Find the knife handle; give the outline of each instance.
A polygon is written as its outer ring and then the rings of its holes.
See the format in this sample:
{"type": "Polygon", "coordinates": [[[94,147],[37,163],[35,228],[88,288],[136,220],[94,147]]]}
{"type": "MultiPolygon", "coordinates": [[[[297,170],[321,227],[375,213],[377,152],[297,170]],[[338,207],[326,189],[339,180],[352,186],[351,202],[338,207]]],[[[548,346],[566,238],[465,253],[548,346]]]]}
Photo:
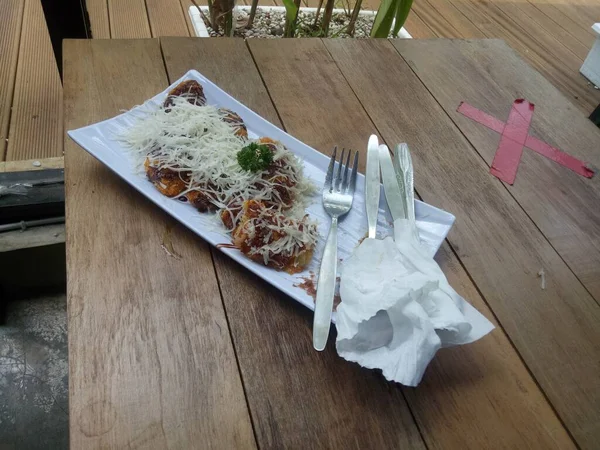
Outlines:
{"type": "Polygon", "coordinates": [[[316,350],[321,351],[326,347],[331,322],[337,270],[337,241],[338,221],[337,217],[333,217],[324,250],[321,262],[317,287],[313,325],[313,345],[316,350]]]}
{"type": "Polygon", "coordinates": [[[374,239],[376,236],[376,231],[378,212],[378,200],[376,204],[375,195],[369,195],[368,191],[366,196],[367,200],[366,210],[367,212],[368,230],[368,237],[374,239]]]}
{"type": "Polygon", "coordinates": [[[381,189],[380,178],[380,166],[378,148],[377,146],[373,149],[369,148],[367,155],[367,161],[365,177],[365,203],[368,226],[368,238],[376,238],[376,231],[379,208],[379,202],[381,189]]]}
{"type": "Polygon", "coordinates": [[[397,145],[394,157],[396,164],[400,166],[401,170],[401,176],[403,180],[403,188],[405,199],[405,204],[406,218],[413,222],[415,221],[414,196],[414,170],[409,148],[405,142],[397,145]]]}

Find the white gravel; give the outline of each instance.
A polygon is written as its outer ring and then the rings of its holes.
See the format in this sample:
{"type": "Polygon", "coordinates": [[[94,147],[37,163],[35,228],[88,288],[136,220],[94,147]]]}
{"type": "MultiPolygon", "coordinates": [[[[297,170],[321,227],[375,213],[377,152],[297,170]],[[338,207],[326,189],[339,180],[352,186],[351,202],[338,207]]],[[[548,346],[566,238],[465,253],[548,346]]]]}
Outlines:
{"type": "MultiPolygon", "coordinates": [[[[285,11],[265,11],[259,8],[256,13],[252,29],[246,29],[248,18],[248,12],[243,10],[237,12],[237,23],[234,36],[248,38],[278,38],[283,37],[285,22],[285,11]]],[[[349,36],[346,32],[349,16],[344,13],[334,13],[330,22],[329,37],[334,37],[347,38],[351,37],[360,38],[368,38],[375,15],[359,15],[355,25],[355,31],[354,36],[349,36]]],[[[315,11],[300,11],[298,19],[296,37],[319,37],[319,27],[323,14],[323,8],[319,17],[319,21],[314,28],[315,11]]],[[[210,27],[207,27],[211,37],[222,35],[222,32],[218,33],[214,32],[210,27]]]]}

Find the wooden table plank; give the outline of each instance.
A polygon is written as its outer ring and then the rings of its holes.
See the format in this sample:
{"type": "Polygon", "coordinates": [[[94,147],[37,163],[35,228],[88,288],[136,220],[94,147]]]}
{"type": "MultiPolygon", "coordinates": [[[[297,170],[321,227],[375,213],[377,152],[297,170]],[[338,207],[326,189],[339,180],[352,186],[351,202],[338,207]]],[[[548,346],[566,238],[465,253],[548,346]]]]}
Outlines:
{"type": "MultiPolygon", "coordinates": [[[[195,31],[193,27],[189,13],[189,7],[195,4],[190,0],[180,0],[180,2],[184,15],[188,29],[189,36],[195,37],[195,31]]],[[[196,1],[197,5],[201,5],[201,1],[196,1]]]]}
{"type": "MultiPolygon", "coordinates": [[[[387,142],[407,141],[411,146],[415,168],[417,189],[424,199],[455,214],[458,219],[449,236],[450,243],[525,362],[566,425],[581,446],[594,447],[599,434],[600,361],[598,357],[600,353],[600,308],[506,189],[497,179],[489,175],[487,166],[406,64],[399,60],[392,64],[394,49],[385,42],[364,41],[346,50],[333,40],[327,43],[347,79],[380,132],[387,142]],[[542,291],[537,273],[543,267],[546,274],[546,289],[542,291]],[[372,71],[380,65],[385,65],[386,70],[372,71]]],[[[426,41],[396,43],[404,52],[412,45],[418,46],[426,41]]],[[[447,41],[439,41],[438,45],[445,46],[447,41]]]]}
{"type": "Polygon", "coordinates": [[[5,160],[6,140],[8,136],[8,131],[12,101],[14,90],[20,38],[21,34],[24,0],[5,0],[0,9],[0,21],[3,25],[0,28],[0,161],[5,160]]]}
{"type": "MultiPolygon", "coordinates": [[[[423,448],[423,444],[400,390],[394,385],[385,383],[379,375],[343,361],[336,354],[331,344],[325,353],[314,352],[312,345],[312,313],[218,252],[214,251],[217,272],[259,446],[263,448],[342,448],[355,447],[392,448],[423,448]]],[[[170,79],[174,80],[193,67],[262,116],[279,125],[277,115],[244,42],[238,39],[222,39],[214,40],[163,38],[161,42],[170,79]]]]}
{"type": "Polygon", "coordinates": [[[558,9],[560,5],[555,4],[554,1],[550,3],[543,2],[539,0],[534,0],[529,2],[537,9],[550,18],[561,27],[566,30],[588,49],[590,49],[595,40],[595,33],[591,30],[591,26],[595,21],[591,18],[586,24],[580,24],[568,16],[565,12],[558,9]]]}
{"type": "Polygon", "coordinates": [[[95,39],[107,39],[111,37],[110,30],[108,8],[108,4],[107,0],[85,0],[85,4],[90,22],[91,36],[95,39]]]}
{"type": "Polygon", "coordinates": [[[554,5],[562,15],[576,22],[583,31],[588,34],[595,37],[596,33],[592,30],[591,26],[595,23],[600,22],[600,5],[593,1],[589,4],[582,2],[575,3],[568,0],[552,0],[550,3],[554,5]]]}
{"type": "Polygon", "coordinates": [[[107,0],[108,4],[109,18],[111,37],[116,39],[151,38],[151,32],[145,0],[107,0]]]}
{"type": "MultiPolygon", "coordinates": [[[[413,389],[404,389],[404,393],[410,400],[410,405],[428,447],[441,448],[456,448],[462,446],[474,448],[490,448],[501,438],[509,445],[533,445],[541,441],[548,446],[569,447],[570,440],[504,334],[498,329],[490,336],[475,344],[442,352],[427,371],[423,385],[413,396],[413,389]],[[524,397],[519,386],[527,386],[528,395],[524,397]],[[435,405],[453,405],[451,409],[439,408],[435,405]],[[460,389],[455,389],[458,379],[462,380],[460,389]],[[465,363],[470,369],[465,371],[461,363],[465,363]],[[471,386],[471,390],[464,389],[464,385],[471,386]]],[[[250,47],[272,98],[286,127],[292,134],[306,142],[316,143],[326,151],[337,141],[356,148],[364,148],[368,135],[376,129],[348,88],[344,79],[323,46],[317,41],[288,41],[277,43],[251,41],[250,47]],[[330,141],[316,140],[322,126],[327,128],[330,141]],[[348,126],[342,118],[349,114],[354,125],[348,126]]],[[[487,317],[492,316],[452,252],[445,244],[438,258],[453,284],[474,303],[487,317]]],[[[353,41],[339,43],[345,47],[356,45],[353,41]]],[[[372,67],[387,67],[387,63],[372,67]]]]}
{"type": "Polygon", "coordinates": [[[433,7],[427,0],[416,0],[413,4],[412,8],[434,32],[437,37],[454,38],[458,38],[465,37],[459,29],[454,27],[438,9],[433,7]]]}
{"type": "MultiPolygon", "coordinates": [[[[251,424],[208,245],[151,204],[66,137],[67,234],[70,418],[71,448],[193,448],[202,443],[215,448],[255,448],[251,424]],[[172,248],[177,257],[168,256],[162,245],[172,248]]],[[[66,129],[71,129],[113,116],[153,96],[168,84],[158,40],[90,40],[65,42],[64,60],[66,129]]]]}
{"type": "Polygon", "coordinates": [[[579,106],[584,113],[589,114],[600,101],[600,91],[594,89],[578,71],[580,65],[571,61],[572,56],[565,56],[565,61],[569,61],[570,66],[566,65],[561,59],[564,55],[560,52],[556,56],[554,51],[542,46],[511,18],[492,3],[472,0],[448,0],[454,5],[489,38],[500,38],[505,40],[508,44],[522,55],[551,82],[563,92],[574,103],[579,106]]]}
{"type": "MultiPolygon", "coordinates": [[[[562,25],[565,20],[563,15],[563,20],[557,22],[545,14],[528,1],[513,1],[509,2],[511,7],[515,8],[515,15],[523,16],[523,20],[528,21],[529,26],[528,29],[539,27],[539,31],[551,36],[555,37],[557,41],[563,45],[576,55],[582,62],[587,56],[590,49],[590,45],[584,45],[565,28],[562,25]]],[[[573,67],[578,68],[581,64],[573,67]]]]}
{"type": "Polygon", "coordinates": [[[437,36],[431,29],[413,10],[409,14],[406,21],[404,26],[406,30],[410,33],[413,38],[418,39],[422,39],[433,38],[437,36]]]}
{"type": "Polygon", "coordinates": [[[452,4],[446,0],[417,0],[413,5],[422,5],[422,8],[435,11],[452,27],[452,30],[456,30],[456,33],[447,35],[438,32],[439,37],[443,37],[452,38],[456,37],[479,38],[484,38],[485,36],[481,30],[480,30],[452,4]]]}
{"type": "MultiPolygon", "coordinates": [[[[314,39],[293,41],[271,41],[267,42],[250,40],[248,44],[265,84],[288,133],[301,139],[308,145],[328,155],[335,146],[362,150],[368,137],[373,131],[368,118],[357,99],[320,40],[314,39]],[[340,133],[338,129],[344,129],[345,133],[340,133]],[[332,119],[336,125],[332,128],[332,119]]],[[[363,150],[359,160],[359,170],[364,171],[366,156],[363,150]]]]}
{"type": "MultiPolygon", "coordinates": [[[[515,98],[525,98],[536,105],[531,130],[533,135],[600,168],[600,130],[590,121],[582,115],[546,80],[523,61],[501,40],[427,44],[419,43],[409,46],[397,45],[401,52],[410,62],[417,74],[433,93],[446,111],[488,164],[492,163],[500,135],[455,112],[461,101],[465,101],[505,121],[515,98]],[[425,58],[422,52],[428,52],[425,58]]],[[[600,177],[589,180],[527,149],[523,155],[515,184],[508,189],[596,300],[600,303],[600,210],[591,206],[600,203],[600,177]]]]}
{"type": "Polygon", "coordinates": [[[179,0],[146,0],[146,6],[153,37],[168,36],[190,36],[190,35],[184,14],[183,7],[179,0]]]}
{"type": "Polygon", "coordinates": [[[62,140],[63,126],[62,99],[62,86],[42,7],[40,0],[25,0],[23,19],[23,32],[21,37],[9,133],[9,140],[6,153],[6,160],[19,160],[37,158],[57,157],[63,155],[63,144],[62,140]]]}
{"type": "Polygon", "coordinates": [[[535,17],[540,16],[535,8],[526,8],[530,5],[526,2],[521,7],[516,1],[509,1],[505,2],[498,2],[494,5],[509,17],[524,30],[523,34],[524,40],[533,39],[541,45],[545,49],[549,56],[560,62],[568,69],[573,70],[579,70],[588,52],[584,52],[583,56],[578,56],[565,45],[562,39],[559,39],[555,30],[549,32],[542,27],[536,24],[535,17]]]}
{"type": "Polygon", "coordinates": [[[487,337],[473,344],[441,350],[435,357],[418,389],[405,389],[405,394],[429,449],[455,448],[491,449],[499,447],[508,448],[576,448],[564,427],[491,311],[447,242],[445,242],[435,258],[447,277],[448,281],[460,295],[467,299],[498,328],[487,337]]]}

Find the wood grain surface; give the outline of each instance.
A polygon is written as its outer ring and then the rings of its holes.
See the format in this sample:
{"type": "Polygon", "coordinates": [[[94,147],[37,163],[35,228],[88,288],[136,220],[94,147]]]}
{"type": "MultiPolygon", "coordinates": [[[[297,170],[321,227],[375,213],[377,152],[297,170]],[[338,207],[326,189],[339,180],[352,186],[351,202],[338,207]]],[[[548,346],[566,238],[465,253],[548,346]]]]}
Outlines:
{"type": "Polygon", "coordinates": [[[184,11],[180,0],[146,0],[146,6],[153,37],[168,36],[190,36],[186,20],[187,10],[184,11]]]}
{"type": "MultiPolygon", "coordinates": [[[[472,345],[441,352],[438,359],[429,367],[424,380],[424,389],[403,389],[428,448],[490,448],[501,438],[508,446],[534,446],[539,442],[548,447],[569,447],[570,440],[501,329],[472,345]]],[[[286,128],[303,141],[309,141],[321,127],[327,127],[333,141],[323,148],[328,149],[337,141],[352,139],[349,144],[362,150],[369,136],[376,128],[361,106],[355,107],[356,98],[328,52],[319,41],[288,42],[282,50],[272,42],[252,41],[250,47],[270,94],[286,128]],[[351,110],[354,125],[351,130],[339,118],[351,110]],[[341,103],[340,111],[322,110],[322,105],[329,105],[341,103]],[[319,99],[311,98],[312,86],[320,86],[319,99]],[[295,126],[296,117],[303,117],[302,126],[295,126]]],[[[468,276],[448,247],[444,245],[438,259],[452,283],[486,315],[493,318],[468,276]]]]}
{"type": "Polygon", "coordinates": [[[24,0],[5,0],[0,8],[0,56],[0,161],[5,160],[5,155],[12,100],[13,97],[20,38],[21,34],[24,0]]]}
{"type": "MultiPolygon", "coordinates": [[[[594,1],[584,1],[572,2],[568,0],[542,0],[539,5],[551,5],[555,7],[562,16],[575,22],[583,32],[595,39],[596,33],[591,29],[591,25],[600,21],[600,5],[594,1]]],[[[582,36],[582,43],[584,41],[582,36]]]]}
{"type": "Polygon", "coordinates": [[[194,33],[185,4],[192,3],[188,0],[129,0],[125,1],[117,0],[106,0],[102,2],[95,0],[86,0],[92,31],[92,38],[112,38],[117,39],[144,38],[164,36],[188,36],[194,33]]]}
{"type": "Polygon", "coordinates": [[[543,33],[555,38],[562,45],[567,48],[582,61],[586,58],[591,46],[583,44],[574,36],[563,25],[566,20],[564,16],[557,22],[540,10],[533,4],[527,1],[523,2],[519,1],[512,1],[506,3],[513,11],[514,16],[520,16],[528,24],[527,29],[531,29],[538,28],[538,33],[543,33]]]}
{"type": "MultiPolygon", "coordinates": [[[[57,244],[63,244],[65,241],[65,223],[40,226],[29,228],[25,231],[21,230],[7,231],[0,232],[0,253],[39,247],[44,247],[57,244]]],[[[2,275],[6,278],[6,272],[2,275]]]]}
{"type": "Polygon", "coordinates": [[[596,90],[584,77],[579,74],[580,62],[574,63],[573,55],[566,52],[562,45],[558,45],[554,48],[541,45],[537,37],[532,37],[529,31],[529,27],[525,29],[515,22],[515,18],[508,15],[499,8],[502,2],[490,2],[463,0],[448,0],[484,33],[486,37],[503,39],[513,48],[526,57],[527,61],[573,101],[584,113],[589,114],[600,102],[600,91],[596,90]]]}
{"type": "Polygon", "coordinates": [[[578,71],[595,38],[589,27],[600,19],[600,5],[593,1],[585,4],[564,1],[530,0],[525,2],[513,0],[505,1],[495,0],[482,2],[477,0],[415,0],[411,14],[418,16],[442,38],[481,38],[485,37],[506,39],[521,55],[575,102],[588,115],[600,100],[598,93],[578,71]]]}
{"type": "MultiPolygon", "coordinates": [[[[589,26],[600,19],[600,7],[593,0],[575,4],[568,1],[531,0],[527,1],[431,0],[416,0],[404,27],[416,38],[444,37],[449,38],[503,38],[580,108],[584,113],[589,114],[600,101],[600,94],[578,71],[595,37],[589,26]]],[[[108,15],[116,23],[111,25],[113,38],[182,35],[195,36],[187,11],[192,2],[188,0],[179,0],[187,29],[187,34],[181,25],[181,16],[173,0],[149,0],[144,3],[139,0],[124,2],[117,0],[109,0],[103,4],[97,0],[86,0],[93,28],[102,30],[94,37],[110,37],[103,32],[109,25],[108,15]]],[[[363,0],[362,9],[377,10],[380,0],[363,0]]],[[[260,6],[281,5],[279,0],[260,0],[260,6]]],[[[317,6],[319,0],[302,0],[305,6],[317,6]]],[[[197,0],[199,4],[206,5],[207,0],[197,0]]],[[[249,4],[251,0],[244,0],[238,4],[249,4]]]]}
{"type": "MultiPolygon", "coordinates": [[[[316,39],[296,40],[284,40],[280,42],[249,40],[248,44],[266,86],[280,116],[283,120],[287,132],[325,154],[330,154],[334,146],[362,150],[373,129],[361,105],[320,40],[316,39]],[[337,126],[331,126],[332,119],[337,126]]],[[[361,151],[359,162],[359,170],[364,172],[366,153],[361,151]]]]}
{"type": "MultiPolygon", "coordinates": [[[[566,30],[588,49],[590,49],[595,40],[595,34],[591,29],[590,23],[594,23],[594,17],[588,17],[588,21],[584,23],[580,23],[572,18],[562,10],[560,8],[564,5],[559,5],[553,2],[541,1],[531,1],[535,8],[542,12],[545,16],[550,17],[557,26],[566,30]]],[[[600,19],[600,15],[595,18],[600,19]]]]}
{"type": "MultiPolygon", "coordinates": [[[[256,433],[259,448],[394,448],[425,448],[399,388],[384,381],[380,375],[344,361],[338,357],[331,344],[325,353],[314,352],[312,345],[312,313],[226,257],[215,251],[216,268],[256,433]]],[[[166,66],[171,80],[175,80],[191,68],[195,68],[239,100],[275,124],[280,125],[275,111],[245,44],[242,40],[232,39],[207,40],[166,38],[161,40],[166,66]]],[[[347,142],[356,141],[351,136],[347,142]]]]}
{"type": "MultiPolygon", "coordinates": [[[[255,448],[253,431],[208,245],[168,217],[70,140],[66,138],[68,312],[69,322],[70,438],[71,448],[248,448],[255,448]],[[162,246],[167,247],[174,256],[169,256],[162,246]]],[[[130,41],[92,40],[88,41],[66,41],[64,55],[66,129],[71,129],[105,119],[144,101],[168,85],[158,40],[130,41]]]]}
{"type": "MultiPolygon", "coordinates": [[[[500,135],[455,112],[458,105],[464,101],[502,120],[506,120],[512,104],[516,98],[525,98],[536,105],[530,133],[554,146],[588,162],[593,166],[600,167],[600,130],[592,122],[582,115],[546,80],[517,56],[502,40],[483,41],[458,41],[429,45],[425,42],[417,42],[409,46],[397,43],[398,48],[414,70],[487,163],[491,166],[498,144],[500,135]]],[[[591,206],[600,203],[600,177],[587,179],[527,149],[523,155],[515,184],[507,188],[596,300],[600,303],[600,210],[591,206]]]]}
{"type": "MultiPolygon", "coordinates": [[[[180,0],[181,7],[185,18],[188,29],[189,36],[196,37],[195,33],[191,20],[189,13],[189,7],[195,4],[190,0],[180,0]]],[[[195,1],[199,5],[203,4],[199,1],[195,1]]]]}
{"type": "Polygon", "coordinates": [[[110,27],[108,17],[108,4],[107,0],[85,0],[86,7],[90,23],[91,37],[95,39],[107,39],[111,37],[110,32],[110,27]]]}
{"type": "MultiPolygon", "coordinates": [[[[551,55],[567,69],[574,69],[580,67],[587,54],[587,49],[583,47],[583,53],[578,55],[566,45],[557,32],[549,32],[545,29],[537,24],[535,17],[544,15],[539,13],[537,9],[531,6],[528,2],[524,2],[523,6],[519,6],[517,2],[512,1],[495,3],[496,7],[510,18],[524,30],[524,34],[538,42],[551,55]]],[[[580,81],[586,81],[583,77],[580,81]]]]}
{"type": "MultiPolygon", "coordinates": [[[[458,9],[451,3],[447,0],[417,0],[414,5],[420,5],[422,12],[418,15],[422,16],[436,14],[442,16],[436,20],[445,20],[451,28],[451,34],[442,33],[443,29],[436,30],[436,35],[440,37],[449,38],[463,37],[474,38],[485,38],[484,33],[478,28],[458,9]]],[[[430,20],[425,21],[431,26],[430,20]]]]}
{"type": "Polygon", "coordinates": [[[151,32],[145,0],[107,0],[111,38],[116,39],[151,38],[151,32]]]}
{"type": "Polygon", "coordinates": [[[423,39],[434,38],[437,36],[430,27],[417,15],[411,13],[407,18],[404,26],[406,30],[410,30],[409,32],[413,38],[418,39],[423,39]]]}
{"type": "MultiPolygon", "coordinates": [[[[593,448],[600,432],[597,407],[600,394],[600,379],[596,375],[600,370],[600,331],[597,325],[600,318],[600,308],[538,229],[501,183],[488,173],[488,167],[417,78],[406,63],[393,57],[394,48],[386,41],[358,41],[352,46],[345,46],[340,41],[330,40],[327,46],[382,136],[390,143],[406,141],[411,147],[415,169],[416,187],[424,200],[454,213],[458,219],[449,236],[450,243],[537,381],[567,427],[582,447],[593,448]],[[537,273],[543,267],[546,274],[546,288],[542,290],[537,273]],[[383,66],[386,70],[372,70],[383,66]]],[[[404,48],[413,45],[412,41],[403,44],[404,48]]],[[[423,42],[413,41],[416,46],[423,42]]],[[[446,41],[439,41],[443,47],[446,41]]]]}
{"type": "Polygon", "coordinates": [[[458,38],[463,37],[459,29],[455,28],[438,9],[433,7],[427,0],[420,0],[413,3],[413,9],[415,14],[422,18],[425,23],[432,29],[436,36],[450,38],[458,38]]]}
{"type": "Polygon", "coordinates": [[[29,171],[36,171],[48,169],[57,169],[64,168],[64,157],[55,157],[38,159],[26,160],[12,161],[0,162],[0,173],[6,172],[29,171]]]}
{"type": "Polygon", "coordinates": [[[40,0],[25,0],[23,17],[24,31],[21,37],[9,133],[6,160],[18,160],[61,156],[63,152],[62,131],[63,126],[62,99],[62,86],[42,7],[40,0]]]}
{"type": "MultiPolygon", "coordinates": [[[[565,100],[513,61],[513,52],[491,43],[428,41],[404,41],[398,50],[386,40],[262,40],[163,38],[159,41],[68,41],[65,46],[65,127],[69,129],[105,119],[154,95],[193,67],[262,116],[319,150],[328,153],[334,144],[362,150],[369,135],[376,130],[390,145],[407,140],[413,152],[418,193],[428,202],[448,210],[459,217],[449,238],[436,257],[452,285],[499,328],[475,344],[439,351],[418,389],[403,388],[338,357],[331,342],[325,353],[314,352],[311,339],[312,314],[169,219],[72,142],[66,139],[67,222],[71,448],[122,447],[176,448],[197,446],[199,441],[215,448],[270,448],[574,448],[569,432],[581,448],[593,448],[600,434],[597,405],[599,392],[600,308],[526,210],[516,193],[488,174],[484,135],[469,134],[447,108],[452,96],[415,76],[417,55],[445,53],[496,100],[526,90],[565,111],[565,100]],[[494,76],[460,59],[477,58],[494,76]],[[546,270],[546,290],[541,290],[537,270],[546,270]],[[485,84],[487,77],[500,76],[492,89],[485,84]],[[479,55],[490,45],[492,62],[479,55]],[[167,256],[162,246],[174,249],[176,257],[167,256]],[[449,51],[468,44],[470,51],[449,51]]],[[[543,115],[533,131],[548,131],[556,146],[569,137],[543,115]]],[[[592,135],[575,124],[579,151],[591,154],[592,135]]],[[[594,200],[597,191],[581,191],[594,200]]]]}

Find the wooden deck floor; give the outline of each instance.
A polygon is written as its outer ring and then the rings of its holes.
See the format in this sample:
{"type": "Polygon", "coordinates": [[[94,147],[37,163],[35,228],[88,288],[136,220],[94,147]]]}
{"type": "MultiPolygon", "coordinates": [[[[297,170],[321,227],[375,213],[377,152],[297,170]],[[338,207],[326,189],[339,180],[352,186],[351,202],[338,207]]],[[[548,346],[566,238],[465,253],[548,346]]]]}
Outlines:
{"type": "Polygon", "coordinates": [[[40,0],[6,0],[0,2],[0,72],[0,161],[17,161],[61,156],[63,147],[62,102],[62,86],[41,2],[40,0]]]}
{"type": "MultiPolygon", "coordinates": [[[[600,92],[578,72],[595,38],[590,26],[595,22],[600,22],[600,0],[414,0],[414,6],[406,25],[407,30],[416,38],[502,38],[572,101],[583,114],[588,115],[600,102],[600,92]]],[[[0,57],[0,109],[0,161],[21,160],[62,155],[62,123],[60,78],[52,57],[52,50],[39,0],[9,0],[0,14],[9,25],[0,31],[0,57]],[[26,28],[37,32],[21,33],[21,29],[31,21],[39,25],[26,28]]],[[[192,0],[86,0],[93,38],[137,38],[167,36],[186,36],[194,34],[187,12],[192,0]]],[[[380,0],[363,0],[364,9],[377,9],[380,0]]],[[[282,0],[261,0],[264,5],[280,5],[282,0]]],[[[302,0],[305,6],[316,6],[319,0],[302,0]]],[[[252,0],[237,0],[244,4],[252,0]]]]}
{"type": "MultiPolygon", "coordinates": [[[[414,5],[406,25],[407,30],[416,38],[499,38],[503,39],[572,101],[587,116],[600,102],[600,92],[578,72],[595,38],[591,25],[595,22],[600,22],[600,1],[593,0],[414,0],[414,5]]],[[[193,34],[187,15],[192,0],[86,0],[94,37],[110,37],[117,38],[193,34]]],[[[363,0],[364,9],[376,9],[380,0],[363,0]]],[[[260,0],[263,5],[282,5],[281,0],[260,0]]],[[[304,6],[317,6],[319,0],[303,0],[304,6]]],[[[240,0],[245,4],[249,4],[251,0],[240,0]]]]}

